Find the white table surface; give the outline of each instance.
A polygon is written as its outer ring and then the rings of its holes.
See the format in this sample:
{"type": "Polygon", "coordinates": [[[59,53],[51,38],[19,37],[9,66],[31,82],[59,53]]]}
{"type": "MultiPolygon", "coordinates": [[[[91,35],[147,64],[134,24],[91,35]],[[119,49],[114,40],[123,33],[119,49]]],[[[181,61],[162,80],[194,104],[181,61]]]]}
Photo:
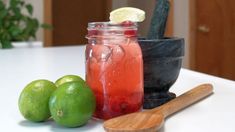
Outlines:
{"type": "MultiPolygon", "coordinates": [[[[18,111],[18,99],[21,91],[27,83],[37,79],[48,79],[53,81],[62,76],[68,74],[76,74],[84,77],[84,46],[76,46],[74,47],[41,48],[1,50],[0,53],[0,132],[15,132],[13,131],[21,132],[76,132],[80,131],[93,132],[100,132],[104,131],[102,127],[102,121],[91,120],[87,125],[80,128],[64,128],[57,125],[52,121],[48,121],[43,123],[33,123],[25,120],[18,111]]],[[[233,104],[235,100],[235,82],[220,78],[184,69],[182,69],[178,79],[171,89],[174,92],[178,95],[201,83],[212,83],[214,86],[214,94],[208,98],[182,111],[175,114],[166,120],[165,124],[161,132],[235,132],[235,105],[233,104]]]]}

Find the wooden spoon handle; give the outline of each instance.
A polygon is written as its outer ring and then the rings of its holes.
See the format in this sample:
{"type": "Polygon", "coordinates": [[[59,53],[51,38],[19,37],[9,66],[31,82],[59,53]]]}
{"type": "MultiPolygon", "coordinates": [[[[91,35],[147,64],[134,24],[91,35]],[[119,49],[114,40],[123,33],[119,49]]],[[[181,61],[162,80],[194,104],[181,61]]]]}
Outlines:
{"type": "Polygon", "coordinates": [[[163,114],[165,118],[166,117],[188,106],[200,100],[213,93],[213,86],[210,84],[202,84],[183,94],[167,103],[163,105],[150,111],[155,112],[159,112],[160,110],[163,114]]]}

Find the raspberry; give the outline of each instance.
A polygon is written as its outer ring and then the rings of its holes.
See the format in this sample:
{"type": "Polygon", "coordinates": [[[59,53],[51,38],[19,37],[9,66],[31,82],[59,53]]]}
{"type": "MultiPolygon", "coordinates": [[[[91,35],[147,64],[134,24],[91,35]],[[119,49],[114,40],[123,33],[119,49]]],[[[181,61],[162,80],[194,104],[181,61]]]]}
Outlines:
{"type": "Polygon", "coordinates": [[[124,33],[125,36],[129,37],[136,36],[137,35],[137,31],[135,30],[125,30],[124,33]]]}
{"type": "Polygon", "coordinates": [[[98,35],[98,31],[96,30],[89,30],[88,32],[88,36],[93,36],[98,35]]]}

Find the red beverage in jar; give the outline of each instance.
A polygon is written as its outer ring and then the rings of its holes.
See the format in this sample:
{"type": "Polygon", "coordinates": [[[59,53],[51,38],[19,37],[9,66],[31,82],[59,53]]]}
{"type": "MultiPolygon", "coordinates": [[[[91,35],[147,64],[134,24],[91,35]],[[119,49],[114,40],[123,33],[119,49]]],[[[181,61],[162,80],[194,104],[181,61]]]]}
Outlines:
{"type": "Polygon", "coordinates": [[[137,41],[136,34],[136,24],[134,23],[126,25],[119,24],[101,23],[89,23],[88,28],[88,43],[86,49],[86,80],[88,84],[91,88],[95,94],[96,98],[96,110],[94,116],[101,119],[108,119],[125,114],[131,113],[140,110],[142,106],[143,94],[143,68],[142,53],[137,41]]]}

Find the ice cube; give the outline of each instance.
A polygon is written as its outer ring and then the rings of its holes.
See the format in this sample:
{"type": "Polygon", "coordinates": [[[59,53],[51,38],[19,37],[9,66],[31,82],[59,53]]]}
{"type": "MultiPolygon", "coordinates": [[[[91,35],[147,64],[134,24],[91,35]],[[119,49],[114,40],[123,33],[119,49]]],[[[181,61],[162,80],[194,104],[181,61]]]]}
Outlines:
{"type": "Polygon", "coordinates": [[[92,57],[97,58],[95,59],[99,62],[106,62],[109,58],[111,56],[112,52],[111,48],[105,45],[99,44],[97,44],[93,46],[92,49],[92,57]]]}
{"type": "Polygon", "coordinates": [[[123,59],[123,58],[125,54],[125,52],[122,46],[120,45],[114,45],[112,48],[112,60],[116,62],[117,62],[123,59]]]}

